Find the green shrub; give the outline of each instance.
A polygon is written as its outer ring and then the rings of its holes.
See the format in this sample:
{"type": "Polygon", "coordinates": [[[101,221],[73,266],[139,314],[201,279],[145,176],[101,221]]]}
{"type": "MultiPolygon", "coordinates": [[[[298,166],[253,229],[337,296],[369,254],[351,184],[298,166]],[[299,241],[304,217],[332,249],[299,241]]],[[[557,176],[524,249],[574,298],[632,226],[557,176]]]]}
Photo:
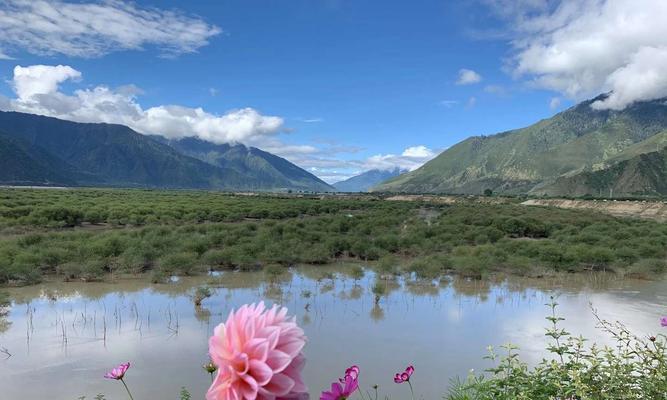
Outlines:
{"type": "Polygon", "coordinates": [[[603,331],[609,334],[616,344],[610,347],[588,346],[584,337],[573,337],[558,324],[564,319],[555,314],[557,303],[551,302],[552,314],[546,318],[551,323],[545,334],[552,340],[546,349],[552,357],[545,358],[533,368],[519,358],[518,348],[510,344],[502,346],[504,355],[497,355],[492,348],[487,358],[495,362],[495,366],[487,370],[487,375],[471,375],[465,380],[456,380],[445,400],[544,400],[567,399],[595,400],[602,399],[665,399],[667,384],[667,336],[661,335],[646,337],[635,335],[620,323],[610,323],[598,318],[598,324],[603,331]]]}

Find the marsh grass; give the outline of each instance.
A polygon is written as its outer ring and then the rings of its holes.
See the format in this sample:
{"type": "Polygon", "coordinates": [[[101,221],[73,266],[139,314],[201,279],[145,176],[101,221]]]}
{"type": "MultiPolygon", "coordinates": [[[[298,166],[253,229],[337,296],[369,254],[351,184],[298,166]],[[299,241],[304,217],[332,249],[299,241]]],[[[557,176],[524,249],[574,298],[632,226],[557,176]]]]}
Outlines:
{"type": "Polygon", "coordinates": [[[455,274],[480,280],[499,271],[528,276],[598,270],[647,279],[667,271],[667,224],[653,221],[617,218],[592,212],[523,206],[511,203],[487,204],[461,202],[454,205],[441,205],[416,202],[382,201],[360,198],[283,198],[272,196],[238,196],[216,193],[180,191],[110,190],[74,190],[50,191],[0,189],[0,285],[24,285],[38,283],[47,275],[55,275],[64,280],[101,280],[108,275],[150,273],[154,282],[163,282],[173,275],[194,275],[213,270],[233,269],[248,271],[276,265],[284,267],[299,264],[325,264],[338,260],[363,261],[375,266],[384,275],[408,273],[423,279],[434,279],[444,274],[455,274]],[[425,209],[433,216],[426,221],[422,216],[425,209]]]}

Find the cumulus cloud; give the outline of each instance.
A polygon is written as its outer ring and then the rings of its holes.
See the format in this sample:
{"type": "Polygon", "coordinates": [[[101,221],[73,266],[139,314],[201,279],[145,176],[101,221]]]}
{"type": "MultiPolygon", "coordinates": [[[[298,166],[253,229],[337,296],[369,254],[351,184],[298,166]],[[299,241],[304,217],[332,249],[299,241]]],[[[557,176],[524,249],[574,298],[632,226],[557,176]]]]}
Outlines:
{"type": "Polygon", "coordinates": [[[561,103],[561,99],[558,97],[554,97],[550,99],[549,106],[551,110],[554,110],[560,107],[561,103]]]}
{"type": "Polygon", "coordinates": [[[16,66],[14,70],[13,87],[19,98],[28,99],[37,94],[46,94],[54,92],[58,89],[58,85],[63,82],[70,79],[78,79],[82,76],[80,72],[68,66],[59,65],[55,66],[37,65],[27,67],[16,66]]]}
{"type": "MultiPolygon", "coordinates": [[[[216,115],[205,111],[201,108],[192,108],[175,105],[161,105],[145,109],[137,102],[137,95],[141,94],[141,90],[135,86],[129,85],[114,89],[104,86],[75,90],[71,95],[60,91],[59,84],[71,79],[80,79],[83,74],[69,66],[34,65],[26,67],[16,66],[11,84],[17,97],[0,103],[4,109],[45,115],[80,122],[97,122],[116,123],[126,125],[141,133],[160,135],[170,138],[178,138],[192,136],[216,143],[239,142],[253,144],[282,131],[284,123],[282,118],[275,116],[266,116],[251,108],[245,108],[234,110],[222,115],[216,115]]],[[[267,144],[277,144],[269,140],[267,144]]]]}
{"type": "Polygon", "coordinates": [[[20,49],[36,55],[54,55],[58,54],[81,57],[97,57],[117,50],[140,50],[148,46],[154,46],[165,56],[174,56],[179,54],[195,52],[199,48],[208,44],[208,40],[221,32],[220,28],[207,23],[199,17],[186,15],[178,11],[147,7],[140,7],[133,2],[116,0],[78,2],[54,0],[5,0],[0,11],[0,58],[11,58],[6,54],[20,49]]]}
{"type": "Polygon", "coordinates": [[[516,52],[513,56],[511,67],[516,75],[527,77],[537,86],[560,92],[573,99],[588,97],[604,92],[612,92],[609,97],[592,105],[598,109],[621,109],[636,101],[651,100],[667,97],[667,32],[667,2],[663,0],[563,0],[556,6],[548,7],[541,5],[543,12],[535,13],[521,13],[520,23],[516,24],[514,44],[516,52]]]}
{"type": "Polygon", "coordinates": [[[481,81],[482,79],[481,75],[474,71],[469,69],[460,69],[458,78],[456,82],[459,85],[468,85],[477,83],[481,81]]]}

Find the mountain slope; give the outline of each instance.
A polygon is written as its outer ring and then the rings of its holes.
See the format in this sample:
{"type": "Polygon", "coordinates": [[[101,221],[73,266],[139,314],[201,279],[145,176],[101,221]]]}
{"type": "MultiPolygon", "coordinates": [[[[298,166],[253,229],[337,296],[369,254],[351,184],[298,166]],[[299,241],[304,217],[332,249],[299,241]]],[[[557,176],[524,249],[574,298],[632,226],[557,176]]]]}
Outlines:
{"type": "Polygon", "coordinates": [[[576,196],[592,195],[602,197],[667,195],[667,131],[664,131],[648,139],[630,147],[618,155],[608,160],[604,165],[569,176],[561,176],[554,181],[539,185],[530,192],[534,194],[551,196],[565,194],[576,196]]]}
{"type": "Polygon", "coordinates": [[[64,163],[38,148],[33,147],[22,141],[0,132],[0,184],[9,185],[71,185],[76,182],[69,176],[72,168],[64,163]]]}
{"type": "Polygon", "coordinates": [[[586,171],[570,177],[559,177],[555,182],[535,190],[534,194],[548,195],[552,196],[566,194],[574,196],[592,195],[602,197],[637,196],[635,195],[646,196],[667,195],[667,150],[663,149],[656,152],[644,153],[630,159],[621,161],[604,169],[595,171],[586,171]]]}
{"type": "Polygon", "coordinates": [[[87,177],[83,179],[75,179],[77,185],[103,185],[133,187],[195,188],[232,188],[240,185],[244,187],[253,180],[234,171],[224,171],[201,161],[183,155],[166,145],[157,142],[122,125],[108,124],[78,123],[36,115],[12,112],[0,112],[0,128],[13,137],[40,149],[74,168],[87,177]]]}
{"type": "Polygon", "coordinates": [[[162,140],[180,153],[193,157],[226,170],[232,170],[252,178],[258,188],[278,190],[285,190],[289,189],[313,191],[334,191],[332,187],[312,174],[280,157],[253,147],[247,147],[241,144],[232,145],[228,144],[215,144],[195,138],[184,138],[177,140],[162,140]]]}
{"type": "MultiPolygon", "coordinates": [[[[0,131],[3,135],[0,150],[3,156],[0,173],[0,182],[13,184],[144,187],[238,190],[267,190],[286,189],[309,190],[334,190],[330,186],[307,172],[281,158],[257,149],[240,146],[227,146],[227,151],[219,154],[215,163],[209,159],[201,160],[202,153],[198,151],[186,151],[186,141],[179,151],[162,140],[140,134],[125,126],[100,123],[78,123],[42,116],[13,112],[0,112],[0,131]]],[[[199,146],[209,147],[207,157],[212,157],[211,147],[216,145],[200,141],[199,146]]]]}
{"type": "Polygon", "coordinates": [[[563,112],[528,127],[491,136],[471,137],[450,148],[420,168],[377,186],[374,190],[402,192],[440,192],[480,194],[487,188],[497,192],[513,193],[526,192],[562,176],[572,176],[605,163],[625,150],[646,140],[667,128],[667,107],[662,100],[637,103],[621,111],[596,111],[589,106],[600,97],[579,104],[563,112]]]}
{"type": "Polygon", "coordinates": [[[393,170],[385,170],[373,169],[339,182],[332,184],[337,190],[343,192],[365,192],[369,190],[373,187],[389,179],[397,176],[407,171],[396,168],[393,170]]]}

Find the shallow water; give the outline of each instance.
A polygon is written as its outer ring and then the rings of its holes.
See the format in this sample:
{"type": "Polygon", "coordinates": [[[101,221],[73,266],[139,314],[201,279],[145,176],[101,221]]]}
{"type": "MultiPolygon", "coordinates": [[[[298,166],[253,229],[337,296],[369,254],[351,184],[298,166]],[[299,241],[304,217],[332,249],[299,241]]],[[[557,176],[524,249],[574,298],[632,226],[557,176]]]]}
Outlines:
{"type": "Polygon", "coordinates": [[[133,364],[126,379],[136,399],[176,399],[181,386],[186,386],[197,400],[203,397],[210,380],[201,367],[207,360],[207,340],[214,326],[222,321],[230,310],[242,304],[262,300],[287,306],[310,337],[305,350],[308,361],[304,376],[314,398],[349,366],[357,363],[361,368],[361,383],[366,390],[379,383],[381,392],[394,398],[409,397],[408,387],[392,383],[393,374],[411,363],[415,364],[414,387],[421,399],[441,399],[452,377],[466,375],[471,368],[479,372],[492,364],[484,359],[487,345],[518,344],[524,357],[534,362],[542,358],[548,297],[558,295],[560,314],[566,317],[565,327],[601,342],[609,340],[596,329],[589,302],[603,318],[622,321],[638,334],[647,335],[659,332],[658,318],[667,313],[667,281],[618,280],[604,275],[581,275],[535,280],[512,278],[495,282],[473,282],[455,279],[441,282],[416,283],[403,279],[387,282],[388,294],[376,306],[370,289],[375,278],[370,270],[357,283],[348,276],[349,265],[296,268],[270,284],[262,273],[225,273],[219,276],[182,279],[170,284],[152,285],[144,279],[126,279],[111,283],[52,283],[10,290],[14,303],[5,325],[0,325],[0,349],[6,348],[12,357],[0,356],[0,399],[75,399],[104,392],[109,400],[126,398],[121,384],[101,378],[107,369],[128,360],[133,364]],[[199,308],[194,307],[190,296],[195,286],[214,282],[216,293],[199,308]]]}

